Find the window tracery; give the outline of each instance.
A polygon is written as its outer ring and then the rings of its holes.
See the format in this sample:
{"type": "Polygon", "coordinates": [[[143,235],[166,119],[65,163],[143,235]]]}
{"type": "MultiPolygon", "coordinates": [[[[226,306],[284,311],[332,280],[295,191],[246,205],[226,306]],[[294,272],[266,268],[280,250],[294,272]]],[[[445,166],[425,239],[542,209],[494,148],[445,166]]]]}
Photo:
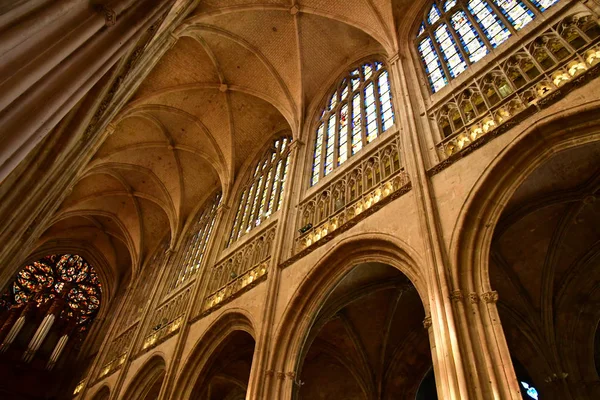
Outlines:
{"type": "Polygon", "coordinates": [[[217,209],[221,200],[221,192],[219,191],[206,200],[200,212],[197,214],[196,219],[188,234],[179,262],[171,281],[167,287],[167,294],[190,281],[196,274],[201,266],[214,225],[216,216],[217,209]]]}
{"type": "Polygon", "coordinates": [[[394,124],[394,113],[388,72],[381,61],[371,61],[349,71],[348,75],[341,79],[331,95],[322,112],[316,131],[312,165],[311,186],[315,185],[318,181],[329,174],[394,124]]]}
{"type": "Polygon", "coordinates": [[[241,190],[233,225],[228,242],[228,246],[269,218],[274,213],[280,209],[282,204],[289,165],[291,136],[283,136],[273,141],[273,146],[268,149],[254,168],[254,172],[249,181],[241,190]]]}
{"type": "Polygon", "coordinates": [[[97,275],[92,266],[79,255],[64,254],[60,255],[50,255],[27,265],[17,273],[16,278],[3,297],[6,306],[23,305],[30,301],[35,301],[38,308],[49,304],[55,297],[62,297],[66,302],[66,306],[61,312],[60,317],[62,318],[76,321],[79,331],[84,331],[88,329],[91,322],[98,312],[101,303],[102,287],[97,275]]]}
{"type": "Polygon", "coordinates": [[[467,69],[469,65],[478,61],[491,51],[528,24],[539,14],[558,2],[558,0],[444,0],[435,0],[431,6],[417,33],[416,44],[431,90],[434,94],[467,69]]]}

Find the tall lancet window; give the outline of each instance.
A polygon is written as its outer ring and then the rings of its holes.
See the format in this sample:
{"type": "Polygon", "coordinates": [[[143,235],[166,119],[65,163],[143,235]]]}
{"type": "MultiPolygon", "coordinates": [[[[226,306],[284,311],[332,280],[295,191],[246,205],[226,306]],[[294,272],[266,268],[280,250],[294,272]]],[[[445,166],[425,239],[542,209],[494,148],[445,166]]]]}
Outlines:
{"type": "Polygon", "coordinates": [[[207,245],[212,233],[215,221],[217,210],[221,200],[221,192],[217,191],[204,202],[186,236],[181,257],[177,262],[177,268],[167,288],[168,293],[187,283],[196,275],[201,265],[208,247],[207,245]]]}
{"type": "Polygon", "coordinates": [[[492,50],[503,43],[512,35],[530,23],[536,17],[536,13],[543,12],[559,0],[435,0],[427,10],[414,41],[432,92],[437,92],[468,68],[468,66],[480,60],[492,50]]]}
{"type": "Polygon", "coordinates": [[[253,172],[248,182],[242,187],[237,206],[235,217],[228,244],[229,245],[269,218],[274,213],[279,210],[282,204],[288,171],[290,154],[290,146],[293,139],[289,136],[283,136],[273,141],[271,146],[253,168],[253,172]]]}
{"type": "Polygon", "coordinates": [[[320,119],[316,128],[311,177],[311,186],[316,184],[319,180],[330,173],[382,133],[394,125],[394,115],[388,70],[382,62],[376,61],[365,63],[357,68],[350,70],[346,76],[342,78],[328,98],[327,102],[321,113],[320,119]]]}

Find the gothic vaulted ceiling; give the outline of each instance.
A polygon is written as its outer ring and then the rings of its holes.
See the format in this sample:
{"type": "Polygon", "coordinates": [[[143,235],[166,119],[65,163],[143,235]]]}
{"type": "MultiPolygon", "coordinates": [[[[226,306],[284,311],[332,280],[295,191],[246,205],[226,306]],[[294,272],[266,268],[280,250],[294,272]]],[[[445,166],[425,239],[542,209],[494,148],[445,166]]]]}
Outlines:
{"type": "Polygon", "coordinates": [[[115,129],[97,152],[60,208],[52,225],[41,239],[42,243],[58,239],[83,241],[99,250],[116,270],[136,272],[163,236],[170,233],[171,245],[175,244],[186,224],[209,194],[220,187],[227,202],[235,188],[236,180],[276,133],[291,131],[297,139],[303,130],[301,121],[318,106],[337,77],[352,63],[368,55],[379,54],[384,58],[394,54],[397,47],[393,16],[405,3],[377,0],[324,1],[320,0],[285,1],[203,0],[175,31],[176,41],[158,62],[113,123],[115,129]]]}

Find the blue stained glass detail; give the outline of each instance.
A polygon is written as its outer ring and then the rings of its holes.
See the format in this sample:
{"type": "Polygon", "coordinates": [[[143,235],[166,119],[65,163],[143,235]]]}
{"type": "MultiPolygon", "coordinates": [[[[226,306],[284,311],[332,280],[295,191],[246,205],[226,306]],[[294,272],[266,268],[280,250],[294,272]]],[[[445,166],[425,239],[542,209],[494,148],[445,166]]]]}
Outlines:
{"type": "Polygon", "coordinates": [[[543,12],[558,2],[560,0],[531,0],[533,4],[537,7],[543,12]]]}
{"type": "Polygon", "coordinates": [[[420,26],[417,36],[420,36],[425,30],[425,26],[423,22],[420,26]]]}
{"type": "Polygon", "coordinates": [[[428,14],[428,22],[430,25],[433,24],[441,18],[441,14],[436,4],[433,4],[428,14]]]}
{"type": "Polygon", "coordinates": [[[432,39],[428,36],[422,40],[419,45],[419,51],[424,64],[426,73],[428,77],[432,90],[434,93],[438,91],[448,83],[447,79],[442,69],[440,60],[433,46],[432,39]]]}
{"type": "Polygon", "coordinates": [[[491,7],[483,0],[469,0],[467,5],[469,10],[476,20],[489,40],[492,46],[495,48],[508,39],[512,35],[506,27],[493,11],[491,7]]]}
{"type": "Polygon", "coordinates": [[[526,394],[531,398],[535,400],[539,400],[539,395],[536,389],[531,385],[526,382],[522,381],[520,382],[524,389],[526,389],[526,394]]]}
{"type": "Polygon", "coordinates": [[[456,0],[447,0],[444,4],[443,9],[445,12],[449,10],[456,5],[456,0]]]}
{"type": "Polygon", "coordinates": [[[452,37],[446,24],[442,23],[434,32],[436,40],[440,47],[445,61],[452,78],[454,78],[466,70],[467,65],[457,47],[452,37]]]}
{"type": "Polygon", "coordinates": [[[460,43],[465,50],[471,63],[475,63],[485,56],[489,52],[480,37],[478,33],[472,25],[465,12],[461,10],[455,13],[451,18],[451,24],[459,37],[460,43]]]}
{"type": "Polygon", "coordinates": [[[525,4],[519,0],[493,0],[496,5],[500,8],[502,13],[515,28],[515,29],[519,30],[529,23],[535,18],[535,14],[525,6],[525,4]]]}

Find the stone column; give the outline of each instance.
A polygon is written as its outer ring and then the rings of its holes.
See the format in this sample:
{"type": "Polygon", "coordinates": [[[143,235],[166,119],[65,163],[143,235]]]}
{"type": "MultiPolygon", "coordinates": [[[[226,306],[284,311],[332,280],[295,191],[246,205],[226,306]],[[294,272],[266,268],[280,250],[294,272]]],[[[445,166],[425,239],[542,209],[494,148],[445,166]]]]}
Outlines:
{"type": "MultiPolygon", "coordinates": [[[[263,311],[262,325],[256,341],[256,345],[254,353],[246,398],[251,399],[257,399],[278,398],[277,393],[281,394],[279,384],[286,378],[286,374],[282,372],[273,372],[273,363],[272,356],[274,352],[272,348],[274,343],[273,336],[275,327],[273,325],[279,290],[281,272],[279,265],[285,255],[285,244],[288,239],[293,240],[294,229],[290,229],[290,226],[294,227],[294,221],[290,218],[291,212],[291,196],[301,183],[302,179],[295,179],[298,168],[298,154],[303,143],[297,139],[300,135],[293,135],[297,138],[291,144],[289,168],[285,191],[272,251],[271,264],[268,275],[266,300],[263,311]],[[289,233],[293,234],[291,238],[286,237],[289,233]],[[276,374],[277,379],[273,379],[276,374]]],[[[288,380],[293,381],[293,372],[289,372],[288,380]]],[[[291,388],[284,388],[286,395],[291,393],[291,388]]]]}
{"type": "MultiPolygon", "coordinates": [[[[3,341],[12,329],[17,320],[21,314],[21,312],[24,307],[21,305],[12,305],[7,314],[6,318],[0,330],[0,341],[3,341]]],[[[0,353],[3,349],[3,346],[0,344],[0,353]]]]}
{"type": "Polygon", "coordinates": [[[88,0],[67,0],[59,2],[45,2],[29,12],[19,12],[26,4],[16,7],[0,17],[0,52],[4,64],[0,68],[0,149],[0,181],[4,179],[45,136],[122,56],[144,31],[146,27],[172,4],[172,0],[116,0],[107,5],[91,6],[88,0]]]}
{"type": "Polygon", "coordinates": [[[517,400],[521,397],[499,321],[493,318],[495,307],[493,294],[486,295],[483,304],[478,294],[470,293],[466,297],[459,291],[452,291],[450,272],[454,267],[449,264],[445,245],[439,229],[440,222],[426,169],[425,156],[426,147],[423,139],[425,123],[418,125],[419,119],[414,100],[419,93],[411,92],[407,77],[407,70],[415,73],[408,62],[397,55],[389,60],[395,104],[399,119],[406,129],[403,133],[403,150],[407,168],[411,176],[426,252],[426,265],[429,305],[429,315],[425,322],[429,329],[438,396],[443,399],[506,399],[517,400]]]}

